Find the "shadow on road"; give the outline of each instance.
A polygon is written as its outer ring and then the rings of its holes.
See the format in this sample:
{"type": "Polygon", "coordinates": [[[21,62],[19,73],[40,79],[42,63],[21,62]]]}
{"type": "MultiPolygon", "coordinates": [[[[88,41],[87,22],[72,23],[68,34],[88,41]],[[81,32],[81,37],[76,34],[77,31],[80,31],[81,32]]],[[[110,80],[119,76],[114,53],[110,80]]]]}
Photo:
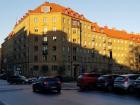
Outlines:
{"type": "Polygon", "coordinates": [[[58,93],[54,91],[46,91],[44,92],[32,92],[35,94],[43,95],[56,96],[61,95],[61,93],[58,93]]]}

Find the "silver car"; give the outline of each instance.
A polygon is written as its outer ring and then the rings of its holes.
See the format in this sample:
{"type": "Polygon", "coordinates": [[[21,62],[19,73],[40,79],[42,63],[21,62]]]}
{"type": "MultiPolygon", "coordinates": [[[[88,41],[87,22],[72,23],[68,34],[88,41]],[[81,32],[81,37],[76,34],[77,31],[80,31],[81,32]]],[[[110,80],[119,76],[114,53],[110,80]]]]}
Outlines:
{"type": "Polygon", "coordinates": [[[138,74],[127,74],[125,75],[121,75],[115,79],[114,84],[114,88],[121,89],[126,90],[124,91],[132,92],[134,87],[134,82],[140,75],[138,74]]]}

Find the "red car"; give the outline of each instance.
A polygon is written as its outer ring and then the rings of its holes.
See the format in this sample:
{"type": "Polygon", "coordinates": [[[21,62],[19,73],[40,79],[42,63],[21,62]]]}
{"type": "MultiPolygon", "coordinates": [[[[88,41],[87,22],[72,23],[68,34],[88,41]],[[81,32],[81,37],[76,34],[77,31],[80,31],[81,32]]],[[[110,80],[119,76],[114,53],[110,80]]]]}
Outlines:
{"type": "Polygon", "coordinates": [[[77,82],[77,86],[80,87],[81,90],[85,90],[86,89],[95,87],[99,76],[100,76],[100,74],[92,73],[83,73],[83,74],[79,76],[77,82]]]}

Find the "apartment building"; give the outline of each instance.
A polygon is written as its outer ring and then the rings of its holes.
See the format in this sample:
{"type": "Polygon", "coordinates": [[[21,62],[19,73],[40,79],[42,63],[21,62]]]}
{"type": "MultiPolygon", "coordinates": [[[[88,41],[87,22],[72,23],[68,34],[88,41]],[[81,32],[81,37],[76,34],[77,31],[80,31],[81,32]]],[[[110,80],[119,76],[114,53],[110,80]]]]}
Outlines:
{"type": "Polygon", "coordinates": [[[20,74],[28,76],[49,75],[53,75],[57,73],[63,74],[66,76],[77,77],[80,73],[93,71],[96,72],[121,72],[133,70],[139,70],[135,67],[139,67],[130,63],[134,62],[136,57],[132,56],[128,59],[128,55],[135,55],[139,56],[138,49],[133,52],[131,47],[135,46],[138,47],[139,45],[139,35],[130,35],[126,32],[110,29],[106,27],[101,27],[94,23],[90,21],[83,16],[69,8],[64,7],[54,3],[46,2],[33,10],[29,10],[16,24],[12,31],[5,40],[2,46],[2,67],[6,72],[11,73],[20,74]],[[132,61],[128,62],[131,57],[132,61]]]}

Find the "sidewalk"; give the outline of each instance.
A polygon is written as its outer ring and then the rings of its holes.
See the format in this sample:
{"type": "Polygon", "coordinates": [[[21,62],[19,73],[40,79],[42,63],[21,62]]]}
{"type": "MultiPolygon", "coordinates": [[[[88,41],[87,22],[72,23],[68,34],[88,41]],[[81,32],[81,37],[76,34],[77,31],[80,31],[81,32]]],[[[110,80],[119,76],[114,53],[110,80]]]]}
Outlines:
{"type": "MultiPolygon", "coordinates": [[[[77,83],[75,82],[66,82],[62,83],[62,90],[77,90],[80,88],[77,87],[77,83]]],[[[9,89],[14,88],[20,88],[20,90],[22,86],[23,87],[25,86],[15,85],[9,85],[6,80],[0,80],[0,91],[7,89],[11,88],[9,89]]]]}
{"type": "Polygon", "coordinates": [[[26,85],[9,85],[7,81],[5,80],[0,80],[0,92],[14,91],[21,90],[28,88],[30,88],[30,86],[26,85]]]}
{"type": "Polygon", "coordinates": [[[8,85],[7,81],[5,80],[1,80],[0,78],[0,86],[8,85]]]}

